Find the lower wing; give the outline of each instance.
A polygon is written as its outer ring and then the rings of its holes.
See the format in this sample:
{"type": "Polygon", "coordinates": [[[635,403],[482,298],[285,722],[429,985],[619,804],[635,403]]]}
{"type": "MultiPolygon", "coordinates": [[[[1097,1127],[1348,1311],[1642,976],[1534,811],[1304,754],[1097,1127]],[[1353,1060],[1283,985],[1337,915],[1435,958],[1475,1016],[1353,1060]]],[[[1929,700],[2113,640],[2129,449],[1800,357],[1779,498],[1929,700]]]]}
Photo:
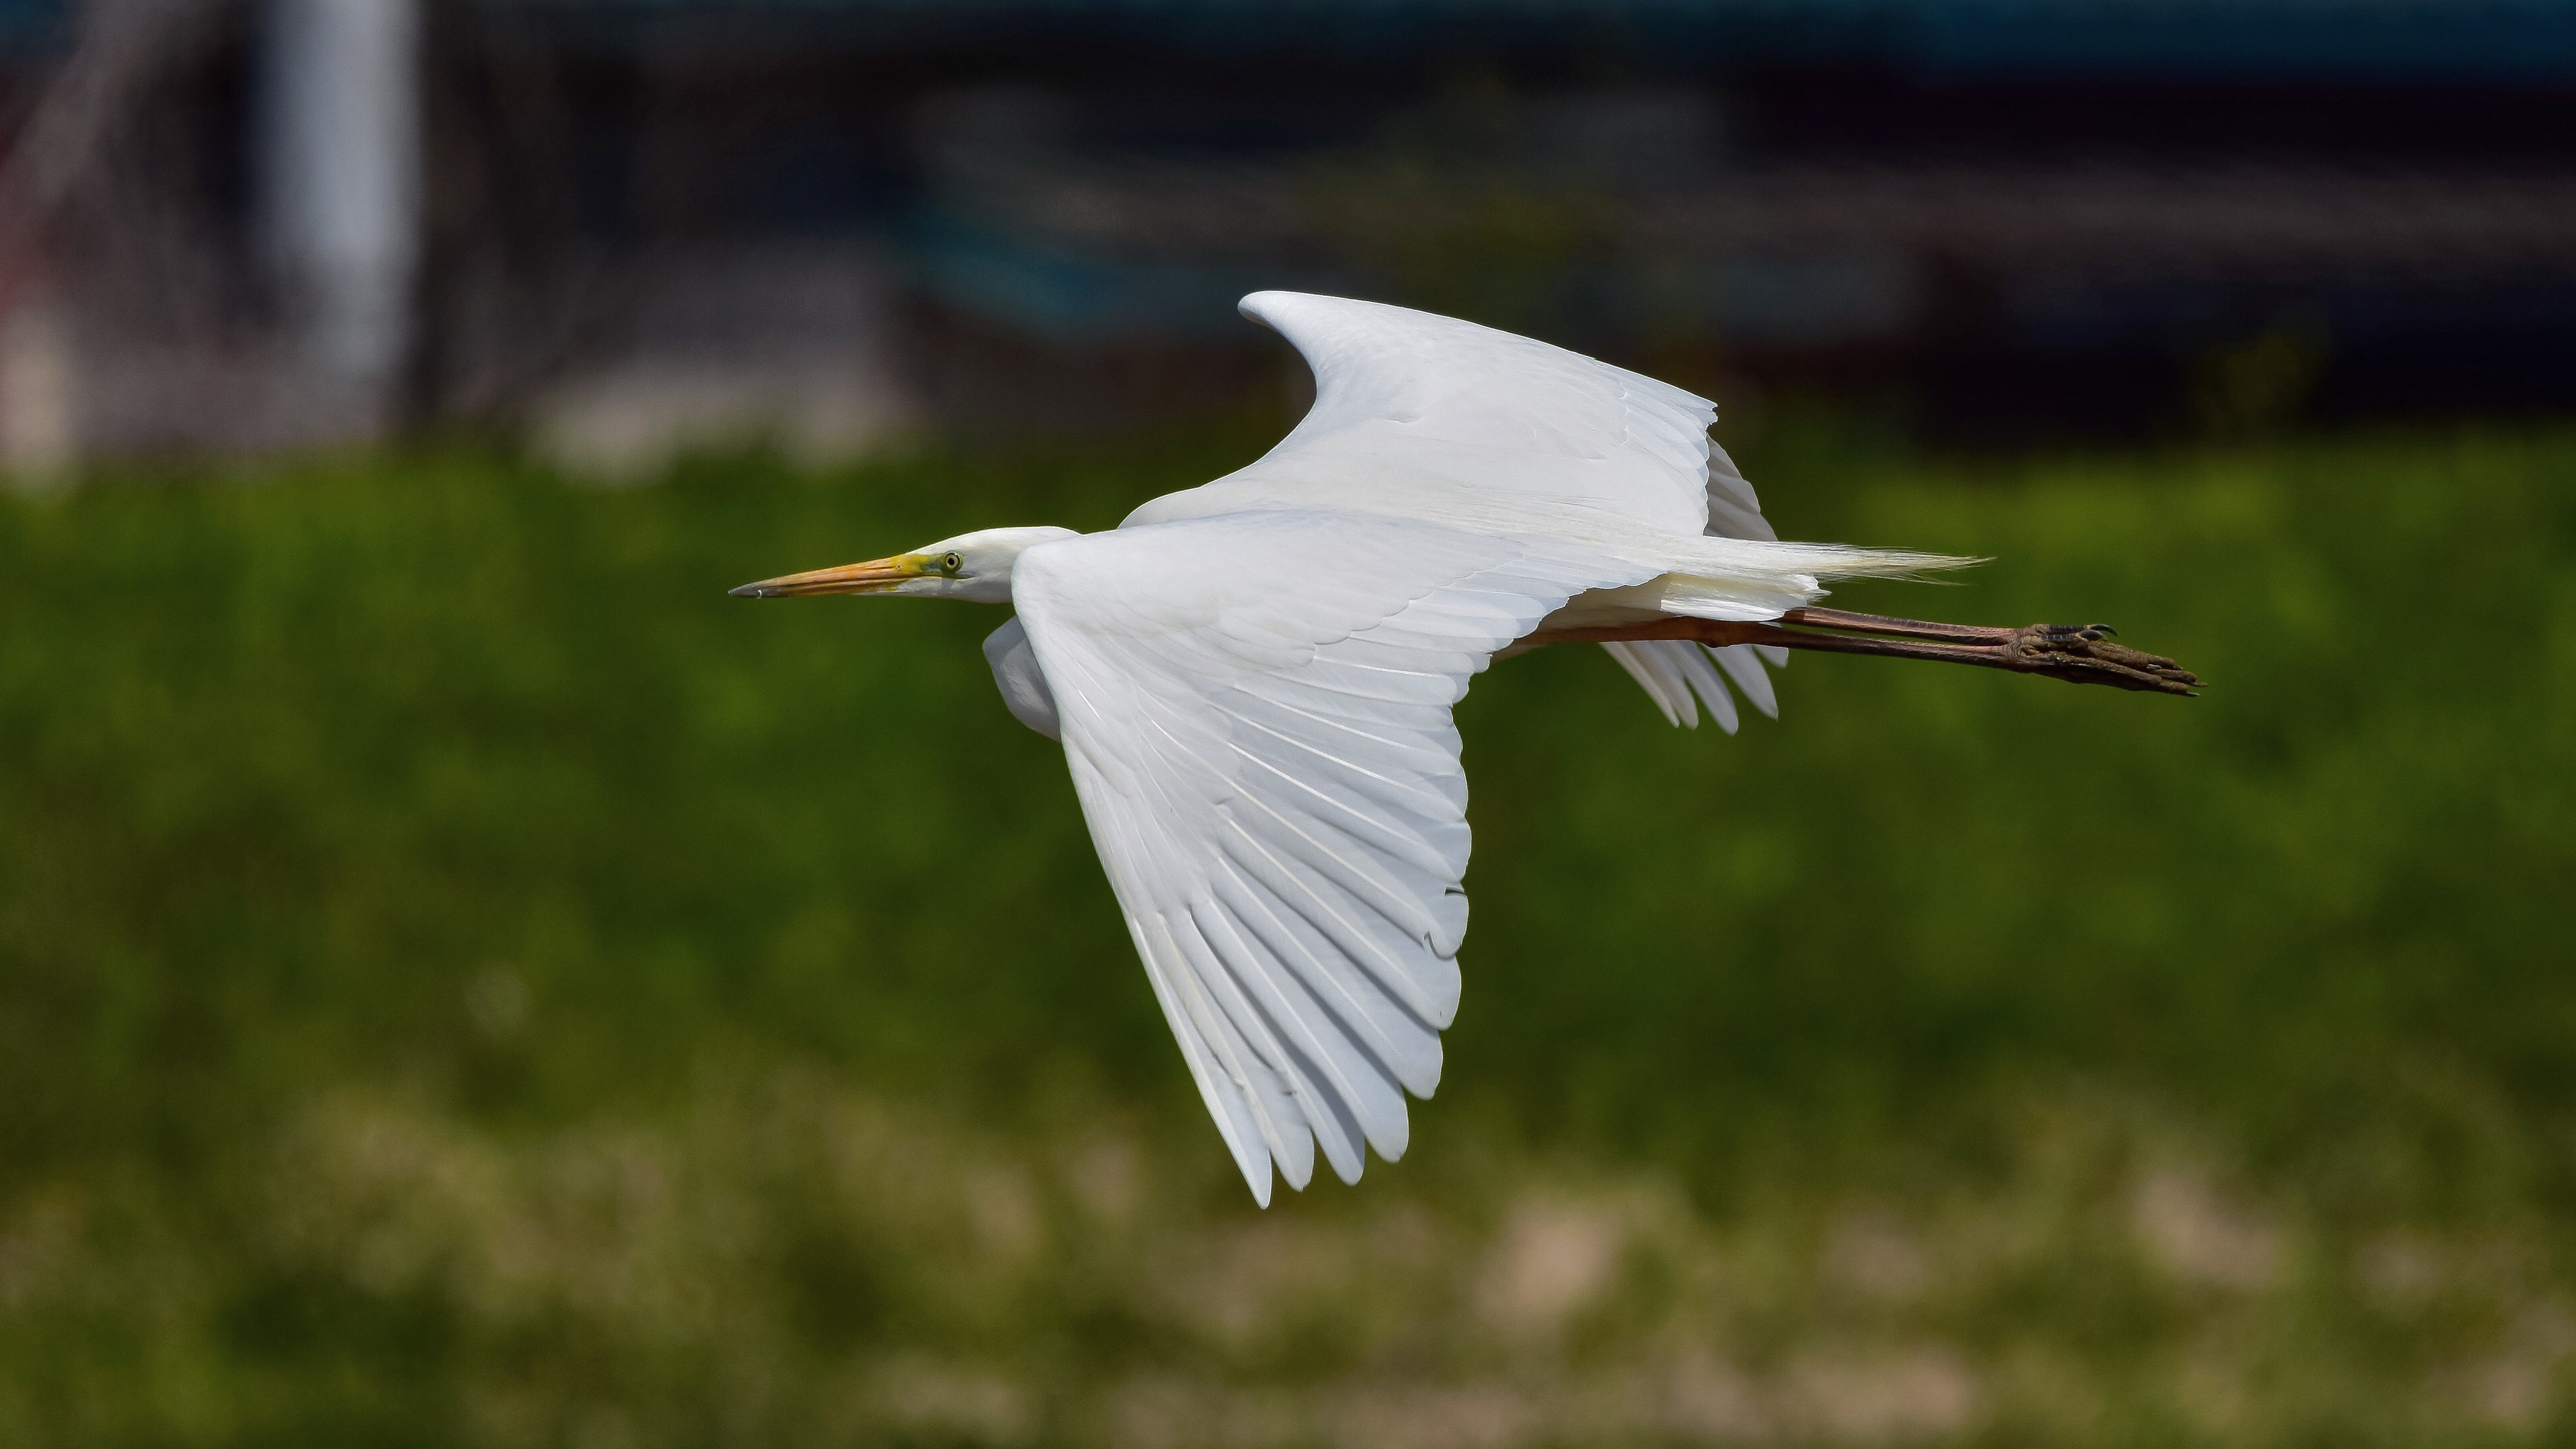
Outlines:
{"type": "Polygon", "coordinates": [[[1014,604],[1051,692],[1077,794],[1150,981],[1202,1094],[1257,1200],[1268,1203],[1274,1168],[1298,1189],[1310,1180],[1316,1148],[1346,1182],[1359,1178],[1367,1146],[1393,1161],[1409,1141],[1405,1093],[1428,1097],[1441,1074],[1440,1033],[1454,1017],[1461,984],[1456,958],[1466,925],[1467,793],[1450,709],[1493,656],[1579,592],[1644,582],[1641,567],[1546,539],[1487,536],[1409,520],[1277,510],[1124,528],[1030,549],[1014,568],[1014,604]]]}

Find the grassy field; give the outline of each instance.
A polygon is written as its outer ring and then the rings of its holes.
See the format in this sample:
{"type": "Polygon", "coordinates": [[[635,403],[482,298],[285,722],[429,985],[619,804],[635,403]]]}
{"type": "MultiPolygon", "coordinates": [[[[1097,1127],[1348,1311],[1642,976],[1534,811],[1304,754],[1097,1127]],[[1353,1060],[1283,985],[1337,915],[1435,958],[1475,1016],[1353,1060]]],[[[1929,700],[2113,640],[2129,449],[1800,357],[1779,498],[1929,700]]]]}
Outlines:
{"type": "Polygon", "coordinates": [[[1837,604],[1975,621],[2108,620],[2216,682],[2191,702],[1893,662],[1800,657],[1777,724],[1677,733],[1598,651],[1554,650],[1499,667],[1462,706],[1478,836],[1466,1002],[1408,1160],[1254,1211],[1203,1116],[1124,939],[1054,747],[1007,718],[974,647],[999,615],[964,604],[730,601],[727,585],[1010,521],[1095,526],[1256,452],[1249,435],[919,459],[819,477],[756,459],[707,460],[634,492],[577,489],[526,465],[465,454],[118,482],[0,504],[0,1443],[36,1445],[1459,1445],[1793,1443],[2433,1445],[2576,1441],[2576,576],[2576,431],[2421,433],[2003,465],[1866,457],[1781,428],[1748,460],[1785,534],[1994,555],[1960,587],[1872,584],[1837,604]]]}

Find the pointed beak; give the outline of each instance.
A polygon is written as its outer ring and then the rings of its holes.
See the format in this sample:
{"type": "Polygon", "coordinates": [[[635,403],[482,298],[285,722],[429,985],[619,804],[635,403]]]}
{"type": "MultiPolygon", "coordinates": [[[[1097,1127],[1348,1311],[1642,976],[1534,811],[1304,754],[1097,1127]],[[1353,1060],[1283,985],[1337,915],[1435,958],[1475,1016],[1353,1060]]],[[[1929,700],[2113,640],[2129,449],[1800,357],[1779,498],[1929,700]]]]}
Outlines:
{"type": "Polygon", "coordinates": [[[740,586],[729,591],[731,597],[766,598],[880,592],[904,581],[931,572],[917,555],[902,555],[783,576],[740,586]]]}

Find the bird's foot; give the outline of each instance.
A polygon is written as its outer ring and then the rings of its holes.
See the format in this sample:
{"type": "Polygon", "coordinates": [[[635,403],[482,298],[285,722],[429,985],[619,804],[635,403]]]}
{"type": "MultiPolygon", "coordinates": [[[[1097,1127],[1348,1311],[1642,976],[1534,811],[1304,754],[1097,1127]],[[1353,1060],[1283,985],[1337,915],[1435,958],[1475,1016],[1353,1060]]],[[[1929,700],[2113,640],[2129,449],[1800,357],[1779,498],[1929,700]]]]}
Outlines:
{"type": "Polygon", "coordinates": [[[2113,642],[2115,631],[2107,625],[2035,625],[2015,630],[2004,648],[2008,668],[2062,678],[2068,682],[2098,684],[2144,692],[2192,695],[2203,681],[2171,659],[2113,642]]]}

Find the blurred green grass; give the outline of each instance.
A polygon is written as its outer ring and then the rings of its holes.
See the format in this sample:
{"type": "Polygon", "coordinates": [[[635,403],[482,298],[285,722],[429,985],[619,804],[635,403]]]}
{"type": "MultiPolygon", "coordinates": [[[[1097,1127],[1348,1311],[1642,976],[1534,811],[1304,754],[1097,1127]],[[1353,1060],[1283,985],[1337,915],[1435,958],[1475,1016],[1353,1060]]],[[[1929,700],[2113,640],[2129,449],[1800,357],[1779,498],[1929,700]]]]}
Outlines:
{"type": "Polygon", "coordinates": [[[1553,650],[1497,668],[1461,706],[1478,835],[1466,1002],[1410,1159],[1254,1216],[1185,1080],[1100,880],[1055,747],[1007,718],[974,647],[999,614],[967,605],[730,601],[729,585],[1009,521],[1095,526],[1256,453],[1250,434],[934,455],[817,475],[754,456],[698,460],[655,487],[608,493],[471,451],[128,480],[0,507],[0,1438],[23,1443],[440,1444],[1604,1442],[2493,1443],[2564,1434],[2576,1332],[2576,1006],[2565,943],[2576,814],[2576,431],[2420,432],[2006,464],[1910,461],[1780,425],[1746,459],[1783,534],[1994,555],[1961,586],[1855,586],[1838,605],[1976,621],[2107,620],[2217,682],[2190,702],[1883,661],[1799,658],[1777,724],[1675,733],[1597,651],[1553,650]]]}

